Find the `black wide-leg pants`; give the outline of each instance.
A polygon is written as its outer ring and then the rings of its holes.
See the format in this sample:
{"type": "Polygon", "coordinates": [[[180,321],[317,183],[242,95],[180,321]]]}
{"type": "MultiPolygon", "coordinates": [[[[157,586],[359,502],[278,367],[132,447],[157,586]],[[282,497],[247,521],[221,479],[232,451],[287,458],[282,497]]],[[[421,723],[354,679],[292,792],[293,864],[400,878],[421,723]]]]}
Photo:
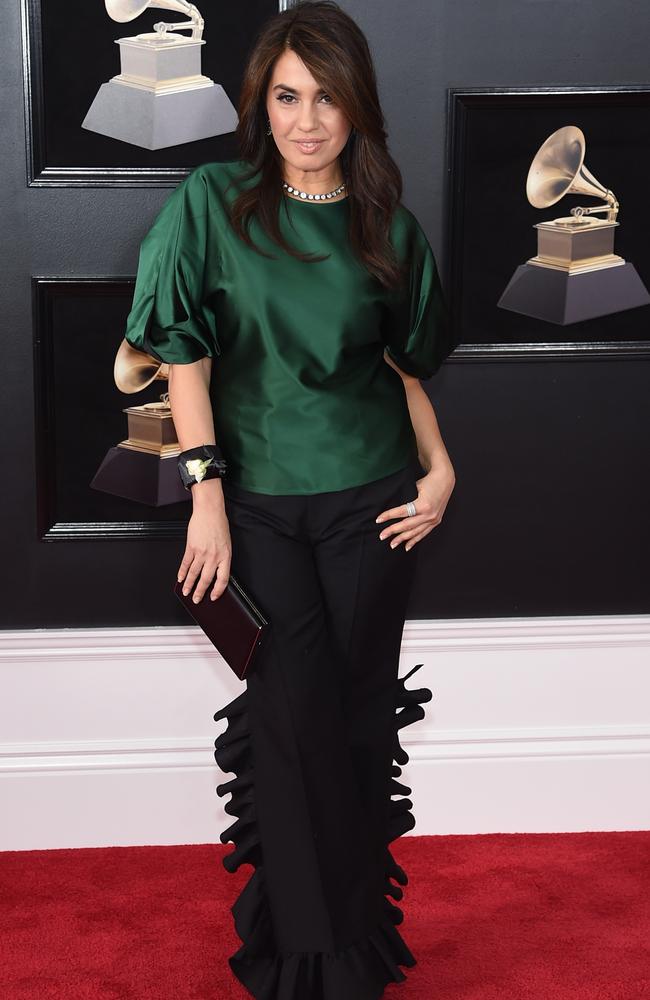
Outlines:
{"type": "Polygon", "coordinates": [[[274,495],[251,492],[222,479],[232,542],[231,571],[269,619],[270,628],[241,694],[214,715],[228,725],[215,741],[215,758],[221,769],[236,775],[216,788],[219,795],[232,794],[224,809],[236,819],[220,836],[236,845],[222,863],[231,872],[247,861],[255,870],[231,909],[242,945],[229,960],[232,971],[257,1000],[378,1000],[386,984],[406,978],[399,965],[413,966],[416,960],[396,928],[403,912],[387,898],[400,899],[408,877],[392,858],[389,843],[414,825],[408,787],[396,780],[408,757],[398,741],[399,729],[425,715],[421,704],[432,697],[428,688],[409,690],[397,676],[401,639],[418,550],[378,539],[381,530],[393,521],[374,523],[379,512],[417,498],[418,467],[411,463],[399,471],[366,484],[337,491],[307,495],[274,495]]]}

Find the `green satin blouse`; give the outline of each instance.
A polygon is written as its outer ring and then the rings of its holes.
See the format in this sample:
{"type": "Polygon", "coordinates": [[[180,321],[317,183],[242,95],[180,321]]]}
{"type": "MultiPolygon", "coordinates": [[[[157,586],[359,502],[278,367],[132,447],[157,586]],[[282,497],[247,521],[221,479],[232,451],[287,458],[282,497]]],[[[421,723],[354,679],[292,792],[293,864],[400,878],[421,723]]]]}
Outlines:
{"type": "Polygon", "coordinates": [[[353,255],[348,240],[349,199],[330,202],[300,201],[284,194],[280,209],[280,229],[297,249],[330,255],[316,264],[297,261],[271,241],[254,218],[250,231],[254,243],[275,257],[264,257],[238,239],[228,221],[225,207],[238,193],[227,185],[249,167],[245,160],[206,163],[194,169],[166,200],[141,244],[134,295],[125,333],[127,342],[164,362],[185,364],[206,356],[213,358],[210,390],[216,439],[225,456],[229,480],[248,490],[273,494],[314,494],[363,484],[397,471],[418,456],[402,378],[383,358],[384,347],[403,372],[425,379],[433,375],[451,351],[446,309],[433,251],[413,214],[400,204],[393,218],[390,240],[400,256],[409,260],[410,283],[401,293],[384,289],[353,255]]]}

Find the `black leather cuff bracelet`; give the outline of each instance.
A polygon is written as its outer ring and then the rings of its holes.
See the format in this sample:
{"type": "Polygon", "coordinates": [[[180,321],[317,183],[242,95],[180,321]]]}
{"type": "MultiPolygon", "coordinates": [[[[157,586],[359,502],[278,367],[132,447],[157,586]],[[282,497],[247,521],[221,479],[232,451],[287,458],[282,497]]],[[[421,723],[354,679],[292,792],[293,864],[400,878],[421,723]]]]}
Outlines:
{"type": "Polygon", "coordinates": [[[206,444],[181,452],[177,462],[180,477],[186,490],[190,491],[193,485],[204,480],[226,476],[226,463],[220,448],[215,445],[206,444]]]}

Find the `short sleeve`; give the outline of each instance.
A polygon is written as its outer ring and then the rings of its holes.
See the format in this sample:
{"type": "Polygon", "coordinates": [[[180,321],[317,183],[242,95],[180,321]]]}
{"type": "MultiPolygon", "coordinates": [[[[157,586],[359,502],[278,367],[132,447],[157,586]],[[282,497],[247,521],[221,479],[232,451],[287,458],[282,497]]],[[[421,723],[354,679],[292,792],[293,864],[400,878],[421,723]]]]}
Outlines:
{"type": "Polygon", "coordinates": [[[396,228],[397,253],[407,265],[408,273],[405,287],[397,292],[391,291],[388,296],[388,304],[383,337],[387,352],[399,368],[406,373],[425,380],[436,373],[453,348],[447,304],[444,295],[434,254],[424,232],[411,212],[401,206],[402,217],[396,228]]]}
{"type": "Polygon", "coordinates": [[[196,169],[182,181],[164,203],[140,246],[138,267],[131,310],[127,318],[125,338],[132,346],[153,356],[163,362],[183,364],[220,353],[214,323],[214,318],[204,304],[205,274],[207,257],[209,213],[204,179],[196,169]]]}

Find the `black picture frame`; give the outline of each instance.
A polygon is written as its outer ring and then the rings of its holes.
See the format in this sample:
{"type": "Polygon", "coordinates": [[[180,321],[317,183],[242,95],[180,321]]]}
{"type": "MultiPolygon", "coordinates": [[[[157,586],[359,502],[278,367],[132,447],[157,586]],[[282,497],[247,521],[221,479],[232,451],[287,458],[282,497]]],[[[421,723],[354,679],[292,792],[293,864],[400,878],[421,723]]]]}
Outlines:
{"type": "Polygon", "coordinates": [[[167,385],[158,379],[134,396],[121,393],[112,379],[114,357],[122,339],[127,315],[131,306],[135,279],[126,277],[33,277],[32,284],[34,371],[37,539],[44,542],[184,537],[191,510],[189,501],[156,508],[91,488],[90,483],[109,449],[128,436],[125,407],[157,400],[167,385]]]}
{"type": "MultiPolygon", "coordinates": [[[[133,21],[123,25],[110,19],[102,0],[70,0],[63,6],[59,0],[21,0],[22,47],[26,138],[26,184],[31,187],[174,187],[200,162],[237,159],[238,154],[235,132],[152,151],[84,129],[81,124],[100,85],[120,71],[119,51],[113,39],[126,36],[132,23],[134,33],[151,30],[154,21],[183,18],[168,9],[150,8],[133,21]]],[[[205,21],[202,72],[221,84],[236,109],[245,57],[261,24],[274,12],[292,7],[294,0],[247,0],[246,4],[213,3],[202,11],[205,21]]]]}
{"type": "Polygon", "coordinates": [[[500,308],[495,305],[517,267],[537,252],[535,223],[568,214],[572,206],[598,204],[593,198],[571,193],[545,211],[532,207],[526,196],[526,175],[535,154],[549,134],[566,125],[579,125],[586,137],[585,164],[602,184],[614,191],[620,203],[615,252],[632,261],[645,285],[650,289],[650,250],[647,245],[644,212],[634,212],[645,196],[645,172],[650,136],[650,88],[641,85],[605,88],[598,86],[531,88],[447,88],[447,153],[446,272],[445,276],[457,361],[612,358],[627,360],[650,356],[650,307],[643,306],[565,326],[554,324],[500,308]]]}

